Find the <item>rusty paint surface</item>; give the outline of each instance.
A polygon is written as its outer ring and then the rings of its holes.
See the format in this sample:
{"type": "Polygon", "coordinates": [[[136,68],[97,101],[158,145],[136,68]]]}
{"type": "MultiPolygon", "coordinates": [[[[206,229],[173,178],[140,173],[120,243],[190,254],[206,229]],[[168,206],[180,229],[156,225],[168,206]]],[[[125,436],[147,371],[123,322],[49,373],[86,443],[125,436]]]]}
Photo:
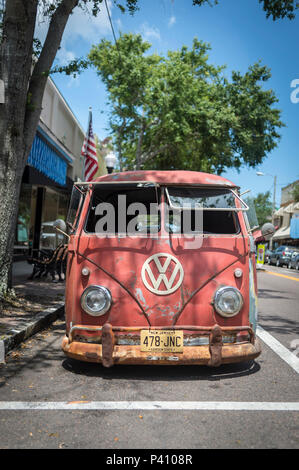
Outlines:
{"type": "Polygon", "coordinates": [[[96,182],[105,182],[112,181],[124,182],[145,181],[169,185],[174,184],[178,185],[183,184],[185,185],[190,184],[208,185],[212,186],[214,185],[228,187],[236,187],[236,185],[227,179],[217,175],[202,172],[186,171],[156,171],[131,171],[119,173],[107,174],[95,179],[96,182]]]}
{"type": "MultiPolygon", "coordinates": [[[[70,237],[66,287],[66,338],[63,343],[63,349],[67,355],[83,360],[103,363],[107,367],[117,363],[142,363],[146,364],[193,363],[215,365],[225,362],[247,360],[260,354],[250,323],[249,269],[248,236],[242,212],[237,213],[241,230],[236,235],[210,235],[202,237],[202,243],[199,249],[189,249],[189,240],[182,236],[171,235],[162,228],[154,239],[143,236],[129,237],[97,238],[96,234],[84,233],[84,224],[90,201],[91,189],[86,197],[76,234],[70,237]],[[148,288],[141,275],[143,267],[148,259],[162,252],[178,260],[184,271],[183,280],[176,290],[167,295],[159,295],[148,288]],[[139,351],[138,341],[140,329],[182,328],[187,345],[182,355],[154,356],[150,358],[139,351]],[[81,308],[80,299],[85,288],[91,284],[102,285],[110,290],[112,298],[111,308],[104,316],[92,317],[81,308]],[[214,309],[213,299],[216,289],[224,285],[229,285],[240,289],[244,302],[241,311],[232,318],[221,317],[214,309]],[[250,340],[240,344],[227,344],[224,340],[224,335],[242,332],[250,334],[250,340]],[[209,338],[209,344],[196,346],[199,334],[209,338]],[[236,278],[234,274],[236,267],[243,271],[242,278],[236,278]],[[82,276],[82,268],[88,268],[89,276],[82,276]]],[[[218,187],[237,187],[232,183],[219,176],[196,172],[172,171],[160,172],[146,171],[108,175],[98,178],[97,182],[122,181],[153,181],[160,184],[208,185],[218,187]]],[[[168,279],[174,271],[174,266],[170,263],[165,272],[168,279]]],[[[157,280],[157,272],[152,273],[157,280]]]]}
{"type": "Polygon", "coordinates": [[[105,323],[102,329],[102,362],[104,367],[112,367],[113,365],[113,351],[115,342],[114,335],[112,328],[112,325],[108,323],[105,323]]]}
{"type": "MultiPolygon", "coordinates": [[[[184,331],[195,331],[196,334],[189,335],[189,338],[198,336],[198,333],[207,335],[209,339],[209,345],[193,346],[184,346],[184,353],[157,353],[153,355],[146,353],[140,351],[140,339],[136,334],[131,336],[138,344],[123,345],[117,341],[117,338],[125,338],[128,336],[116,336],[137,330],[132,328],[126,327],[114,327],[107,322],[102,328],[101,344],[82,342],[72,338],[64,337],[62,345],[63,350],[67,356],[72,358],[90,362],[99,362],[105,367],[110,367],[115,364],[149,364],[153,363],[163,365],[172,363],[185,364],[204,364],[210,366],[216,367],[224,363],[247,361],[255,358],[261,353],[259,343],[250,327],[236,328],[232,327],[220,328],[218,324],[210,328],[186,326],[184,331]],[[243,332],[247,330],[250,335],[250,342],[227,344],[223,344],[223,334],[243,332]]],[[[84,325],[81,325],[76,328],[84,330],[84,325]]],[[[167,329],[161,327],[157,329],[167,329]]]]}
{"type": "Polygon", "coordinates": [[[212,329],[210,334],[209,341],[209,347],[210,355],[211,357],[209,362],[208,365],[213,366],[215,367],[220,365],[222,361],[222,349],[223,345],[222,338],[222,333],[221,329],[219,325],[215,325],[212,329]]]}
{"type": "MultiPolygon", "coordinates": [[[[118,364],[154,365],[152,364],[163,365],[168,365],[172,364],[177,365],[211,365],[211,355],[209,346],[185,347],[184,352],[180,354],[168,353],[158,353],[154,355],[140,351],[140,346],[133,346],[135,345],[125,346],[115,345],[113,352],[113,362],[116,366],[118,364]]],[[[259,341],[255,339],[254,343],[247,343],[222,346],[221,364],[232,363],[253,360],[260,354],[261,350],[259,341]]],[[[97,362],[103,364],[102,355],[102,345],[81,343],[75,342],[69,343],[68,338],[64,337],[62,345],[62,349],[68,357],[88,362],[97,362]]]]}

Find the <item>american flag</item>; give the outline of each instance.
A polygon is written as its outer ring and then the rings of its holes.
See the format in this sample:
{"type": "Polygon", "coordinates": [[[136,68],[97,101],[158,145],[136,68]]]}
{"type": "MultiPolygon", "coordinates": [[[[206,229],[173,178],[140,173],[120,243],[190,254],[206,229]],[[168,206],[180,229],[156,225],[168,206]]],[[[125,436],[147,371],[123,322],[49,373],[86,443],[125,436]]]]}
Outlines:
{"type": "Polygon", "coordinates": [[[91,181],[98,169],[98,162],[95,143],[94,138],[92,127],[92,114],[90,109],[89,114],[89,121],[88,130],[82,147],[81,154],[85,158],[84,165],[84,181],[91,181]]]}

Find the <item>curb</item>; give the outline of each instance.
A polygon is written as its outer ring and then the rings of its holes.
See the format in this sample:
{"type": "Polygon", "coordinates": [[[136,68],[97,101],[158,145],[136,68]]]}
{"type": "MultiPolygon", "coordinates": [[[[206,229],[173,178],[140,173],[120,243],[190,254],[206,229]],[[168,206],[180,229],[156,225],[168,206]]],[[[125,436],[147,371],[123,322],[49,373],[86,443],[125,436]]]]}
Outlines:
{"type": "Polygon", "coordinates": [[[17,346],[22,342],[39,331],[45,328],[55,321],[58,318],[64,316],[64,304],[57,307],[52,307],[44,311],[40,312],[35,316],[34,321],[21,325],[20,328],[15,328],[8,332],[0,341],[0,363],[5,364],[5,355],[17,346]]]}

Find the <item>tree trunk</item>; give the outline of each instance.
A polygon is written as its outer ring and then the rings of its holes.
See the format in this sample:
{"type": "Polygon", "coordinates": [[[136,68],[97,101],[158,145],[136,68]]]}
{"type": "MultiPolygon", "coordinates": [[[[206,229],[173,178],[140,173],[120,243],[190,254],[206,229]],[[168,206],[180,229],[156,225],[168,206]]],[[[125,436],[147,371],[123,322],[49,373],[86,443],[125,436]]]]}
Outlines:
{"type": "Polygon", "coordinates": [[[2,42],[0,46],[0,78],[4,83],[4,103],[0,104],[0,192],[1,196],[0,213],[0,298],[6,292],[9,279],[9,272],[11,267],[21,183],[23,173],[36,131],[40,115],[44,91],[47,79],[47,74],[53,63],[68,19],[72,11],[78,5],[78,0],[61,0],[52,16],[47,36],[41,54],[32,71],[33,39],[38,4],[38,0],[7,0],[3,23],[2,42]]]}
{"type": "Polygon", "coordinates": [[[9,163],[8,167],[3,171],[3,166],[2,154],[1,157],[1,163],[0,192],[1,196],[0,215],[0,293],[0,297],[6,292],[9,285],[9,276],[12,260],[12,256],[14,243],[15,227],[16,227],[20,189],[23,169],[17,162],[20,161],[24,158],[22,151],[13,149],[17,149],[17,144],[11,144],[11,148],[7,155],[9,163]]]}
{"type": "Polygon", "coordinates": [[[0,192],[1,196],[0,215],[0,296],[7,290],[14,243],[14,237],[21,181],[26,160],[24,154],[24,121],[26,109],[28,82],[31,74],[32,58],[27,45],[32,44],[37,10],[37,1],[7,0],[3,24],[3,37],[1,46],[0,65],[0,77],[4,83],[4,103],[0,104],[0,192]]]}

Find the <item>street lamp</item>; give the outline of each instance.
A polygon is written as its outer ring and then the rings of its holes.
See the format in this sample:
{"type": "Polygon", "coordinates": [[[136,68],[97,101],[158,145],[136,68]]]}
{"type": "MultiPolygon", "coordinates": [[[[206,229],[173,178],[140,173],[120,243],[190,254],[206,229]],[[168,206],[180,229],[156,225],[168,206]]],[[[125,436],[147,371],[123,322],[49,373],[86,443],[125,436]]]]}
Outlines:
{"type": "MultiPolygon", "coordinates": [[[[273,194],[272,211],[272,223],[274,226],[274,216],[276,201],[276,190],[277,176],[257,171],[256,174],[258,176],[270,176],[274,178],[274,185],[273,194]]],[[[272,237],[270,240],[270,248],[272,251],[273,242],[272,237]]]]}
{"type": "Polygon", "coordinates": [[[114,154],[114,153],[111,152],[105,156],[105,162],[108,174],[112,173],[117,160],[117,159],[114,154]]]}

